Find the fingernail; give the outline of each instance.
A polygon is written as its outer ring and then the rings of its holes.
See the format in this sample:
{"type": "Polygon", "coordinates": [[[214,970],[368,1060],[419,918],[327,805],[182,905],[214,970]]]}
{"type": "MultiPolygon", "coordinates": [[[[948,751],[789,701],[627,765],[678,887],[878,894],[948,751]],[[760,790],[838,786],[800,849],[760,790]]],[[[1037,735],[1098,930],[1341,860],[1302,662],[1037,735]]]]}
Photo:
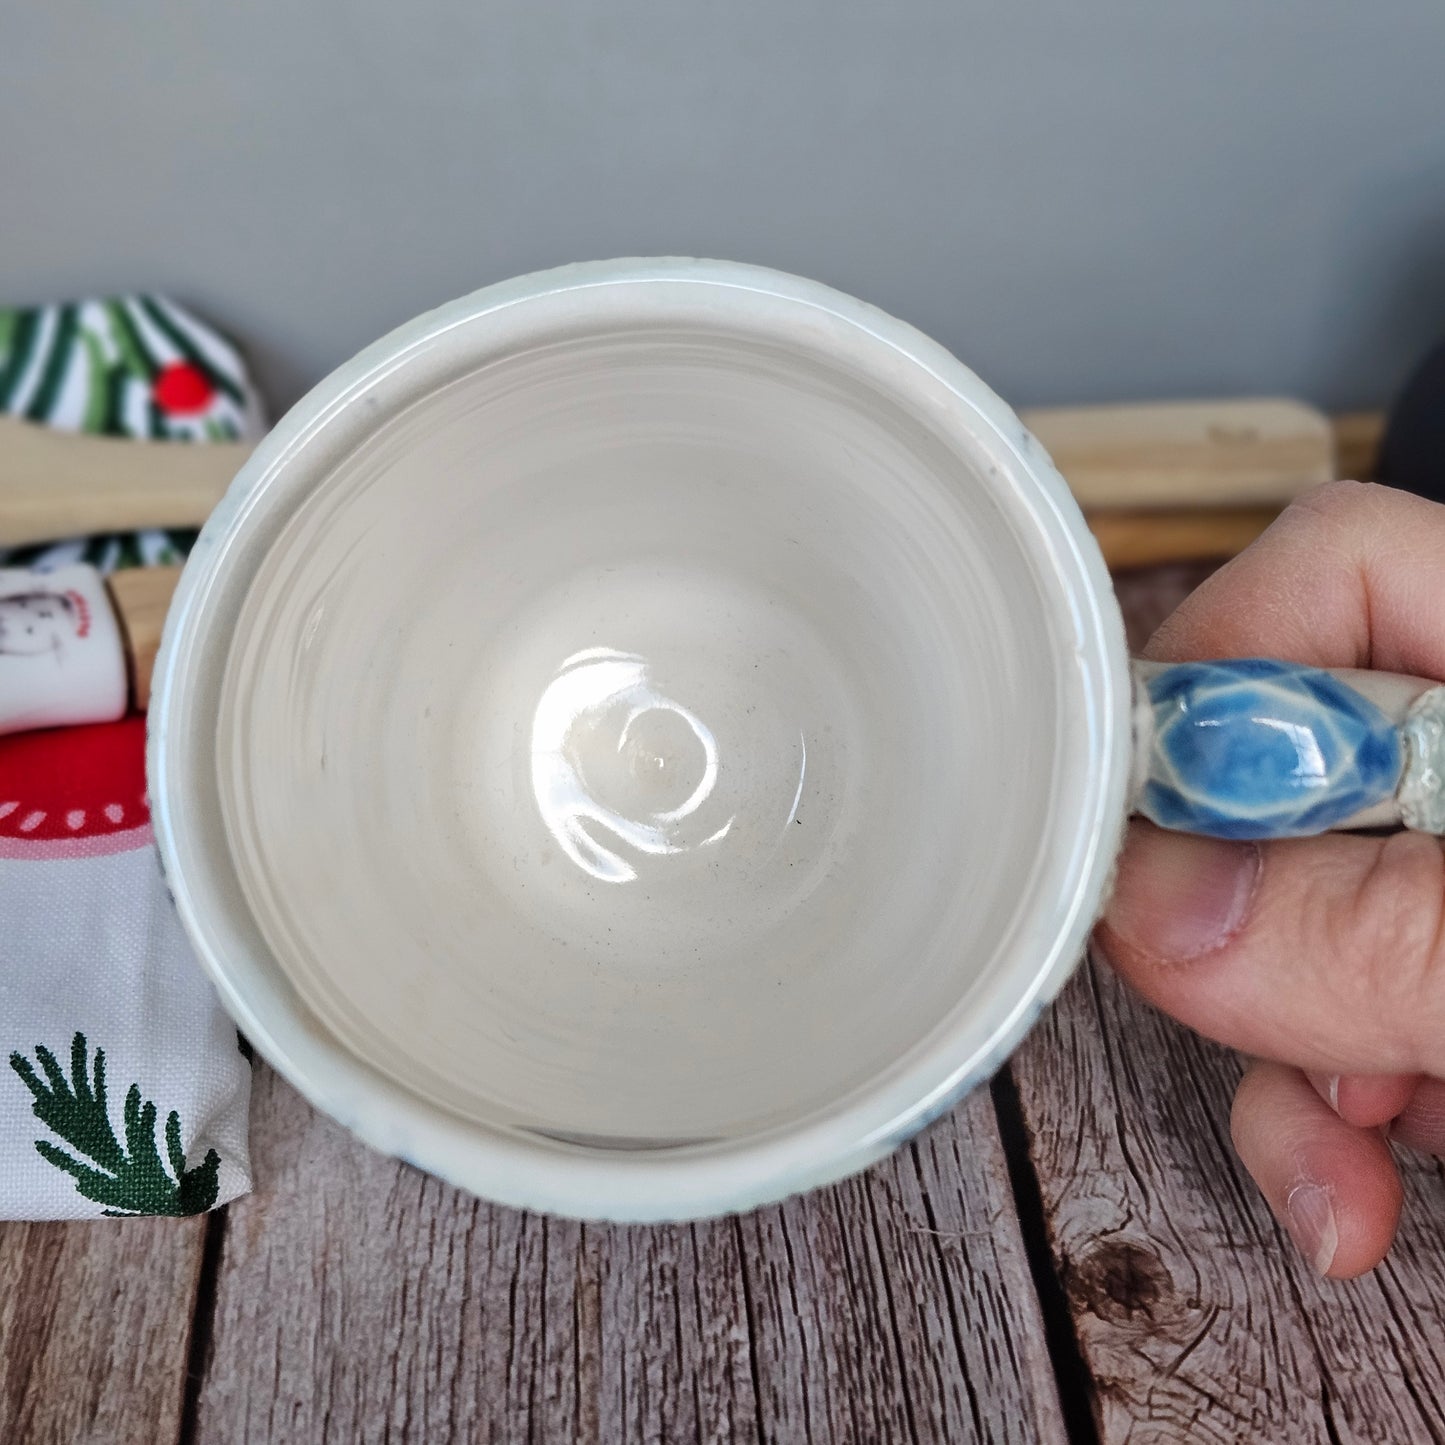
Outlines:
{"type": "Polygon", "coordinates": [[[1286,1200],[1286,1224],[1298,1248],[1321,1276],[1327,1275],[1338,1248],[1338,1232],[1329,1192],[1324,1188],[1311,1183],[1300,1183],[1291,1188],[1286,1200]]]}
{"type": "Polygon", "coordinates": [[[1132,826],[1120,861],[1114,892],[1103,921],[1109,933],[1132,949],[1163,962],[1181,962],[1201,956],[1223,945],[1242,925],[1260,872],[1260,852],[1254,844],[1230,842],[1137,825],[1132,826]]]}
{"type": "Polygon", "coordinates": [[[1339,1113],[1340,1074],[1327,1075],[1313,1071],[1307,1071],[1306,1076],[1316,1091],[1330,1106],[1334,1112],[1339,1113]]]}

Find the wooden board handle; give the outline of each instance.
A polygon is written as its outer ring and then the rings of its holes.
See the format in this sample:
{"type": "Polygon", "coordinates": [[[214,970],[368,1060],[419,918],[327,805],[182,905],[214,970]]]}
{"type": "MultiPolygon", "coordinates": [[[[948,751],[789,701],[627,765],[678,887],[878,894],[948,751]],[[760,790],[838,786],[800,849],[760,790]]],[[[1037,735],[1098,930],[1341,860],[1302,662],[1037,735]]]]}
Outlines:
{"type": "Polygon", "coordinates": [[[106,580],[120,625],[130,672],[132,702],[143,711],[148,707],[155,661],[167,609],[179,579],[181,568],[173,566],[125,569],[111,574],[106,580]]]}
{"type": "Polygon", "coordinates": [[[1020,416],[1053,458],[1084,510],[1282,506],[1301,492],[1336,475],[1334,434],[1329,420],[1322,412],[1296,401],[1279,398],[1028,410],[1020,416]]]}
{"type": "Polygon", "coordinates": [[[197,527],[202,524],[252,448],[249,443],[145,441],[62,432],[14,417],[0,417],[0,547],[100,532],[127,531],[150,527],[197,527]]]}

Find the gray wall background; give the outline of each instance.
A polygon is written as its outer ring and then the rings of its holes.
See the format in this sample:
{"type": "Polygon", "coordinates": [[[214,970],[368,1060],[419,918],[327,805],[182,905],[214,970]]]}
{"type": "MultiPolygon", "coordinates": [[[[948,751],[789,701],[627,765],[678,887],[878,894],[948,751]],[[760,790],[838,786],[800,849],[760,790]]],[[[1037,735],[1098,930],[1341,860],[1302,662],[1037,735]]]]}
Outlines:
{"type": "Polygon", "coordinates": [[[423,308],[497,278],[563,261],[619,254],[713,254],[800,271],[861,295],[933,332],[1017,404],[1278,391],[1341,407],[1385,400],[1421,349],[1445,330],[1445,5],[1439,0],[758,0],[238,0],[0,1],[0,298],[23,302],[139,287],[165,289],[239,337],[278,408],[366,341],[423,308]]]}

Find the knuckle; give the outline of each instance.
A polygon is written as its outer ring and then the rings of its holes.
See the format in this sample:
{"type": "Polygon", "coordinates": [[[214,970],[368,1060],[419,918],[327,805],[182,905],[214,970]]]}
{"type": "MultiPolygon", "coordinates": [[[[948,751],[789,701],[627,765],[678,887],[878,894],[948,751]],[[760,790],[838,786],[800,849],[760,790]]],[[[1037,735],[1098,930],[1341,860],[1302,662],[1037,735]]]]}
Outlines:
{"type": "Polygon", "coordinates": [[[1359,555],[1397,535],[1402,527],[1430,524],[1438,504],[1378,483],[1341,480],[1321,483],[1292,501],[1275,525],[1305,534],[1313,544],[1336,548],[1347,555],[1359,555]]]}
{"type": "Polygon", "coordinates": [[[1363,515],[1372,513],[1380,504],[1381,495],[1389,490],[1374,483],[1365,483],[1349,480],[1333,480],[1318,484],[1293,500],[1283,515],[1287,518],[1304,518],[1323,523],[1332,528],[1349,528],[1363,515]]]}
{"type": "Polygon", "coordinates": [[[1434,837],[1404,832],[1384,840],[1372,865],[1360,878],[1354,891],[1320,908],[1320,923],[1326,932],[1326,940],[1344,966],[1333,972],[1342,994],[1337,1005],[1354,1011],[1352,1017],[1374,1021],[1393,1037],[1381,1043],[1404,1048],[1421,1066],[1433,1058],[1445,1063],[1445,1038],[1439,1026],[1445,1017],[1445,854],[1434,837]]]}

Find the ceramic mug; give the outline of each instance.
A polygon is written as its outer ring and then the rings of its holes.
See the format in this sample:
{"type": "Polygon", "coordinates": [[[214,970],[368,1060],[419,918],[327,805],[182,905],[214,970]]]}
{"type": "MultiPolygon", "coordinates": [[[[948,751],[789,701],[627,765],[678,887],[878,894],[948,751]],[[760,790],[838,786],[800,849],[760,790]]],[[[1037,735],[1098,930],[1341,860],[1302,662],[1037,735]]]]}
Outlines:
{"type": "Polygon", "coordinates": [[[1132,668],[1106,568],[1059,474],[1013,413],[954,357],[907,325],[823,286],[747,265],[652,259],[576,266],[496,285],[407,324],[341,368],[294,407],[248,461],[203,531],[173,601],[150,712],[149,783],[162,862],[189,938],[245,1034],[299,1090],[370,1144],[494,1200],[581,1217],[669,1220],[746,1209],[840,1177],[877,1159],[994,1071],[1070,974],[1102,905],[1131,808],[1169,826],[1254,838],[1392,822],[1440,828],[1441,695],[1419,680],[1323,673],[1266,661],[1132,668]]]}

